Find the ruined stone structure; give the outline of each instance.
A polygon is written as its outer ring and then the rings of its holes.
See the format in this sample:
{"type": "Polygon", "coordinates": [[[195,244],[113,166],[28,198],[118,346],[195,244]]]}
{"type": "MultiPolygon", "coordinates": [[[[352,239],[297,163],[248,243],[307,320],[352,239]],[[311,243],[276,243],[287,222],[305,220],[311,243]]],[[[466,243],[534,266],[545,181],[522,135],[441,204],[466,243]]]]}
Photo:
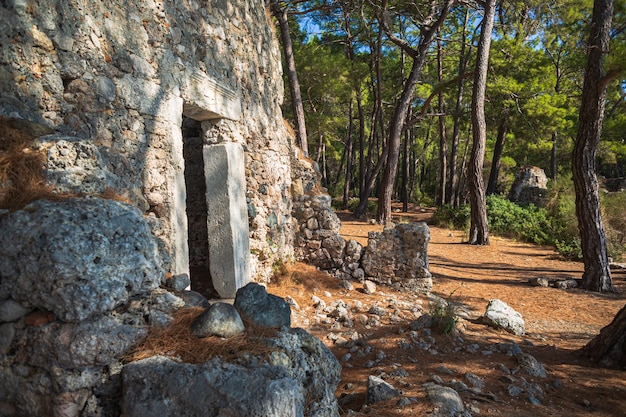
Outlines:
{"type": "MultiPolygon", "coordinates": [[[[143,404],[121,395],[124,374],[128,383],[142,384],[120,359],[131,346],[143,338],[150,327],[166,325],[187,300],[178,285],[185,274],[191,274],[191,286],[223,298],[231,298],[249,281],[267,281],[274,263],[299,258],[346,279],[364,279],[362,246],[354,241],[346,241],[338,234],[340,223],[330,207],[330,197],[320,188],[314,162],[300,156],[279,111],[283,92],[278,44],[262,0],[147,0],[143,1],[47,0],[35,2],[10,0],[0,3],[0,117],[45,127],[27,149],[45,154],[45,180],[58,193],[72,193],[75,197],[54,201],[39,200],[16,212],[0,212],[0,416],[119,416],[121,399],[128,415],[144,415],[143,404]],[[167,276],[178,284],[164,289],[167,276]],[[121,195],[125,203],[102,198],[121,195]]],[[[178,366],[163,358],[146,363],[185,374],[227,376],[241,371],[260,382],[259,393],[270,383],[310,401],[289,403],[297,415],[335,416],[339,365],[322,344],[295,330],[283,329],[273,362],[256,373],[259,357],[237,366],[221,363],[206,367],[178,366]]],[[[427,259],[412,251],[406,264],[427,268],[427,259]]],[[[159,378],[159,371],[143,365],[134,369],[159,378]]],[[[420,239],[424,253],[428,236],[420,239]]],[[[276,402],[275,415],[284,415],[276,402]]]]}
{"type": "MultiPolygon", "coordinates": [[[[191,273],[192,288],[209,284],[219,297],[231,298],[248,280],[264,281],[270,276],[272,263],[293,258],[292,192],[316,179],[312,164],[299,164],[297,179],[291,171],[299,159],[280,112],[283,91],[278,44],[262,0],[210,0],[100,1],[48,0],[33,2],[10,0],[0,6],[0,114],[4,119],[46,126],[27,151],[45,153],[45,179],[57,192],[91,196],[53,202],[39,201],[12,213],[0,209],[1,256],[0,289],[0,416],[119,416],[121,400],[129,408],[142,405],[119,396],[132,377],[120,359],[129,348],[144,337],[150,326],[166,325],[176,310],[186,304],[180,293],[164,288],[165,277],[191,273]],[[122,196],[128,204],[100,198],[111,195],[122,196]]],[[[321,343],[307,340],[311,337],[286,328],[275,349],[293,354],[276,353],[276,362],[255,370],[261,358],[250,358],[251,364],[206,366],[217,382],[236,369],[244,386],[247,374],[271,388],[274,380],[299,399],[293,403],[295,415],[337,416],[335,392],[340,366],[321,343]],[[319,391],[319,399],[305,405],[300,399],[311,398],[312,389],[319,391]],[[300,341],[308,346],[304,355],[300,341]]],[[[280,402],[273,411],[281,415],[280,402]]]]}
{"type": "Polygon", "coordinates": [[[5,23],[0,30],[0,115],[39,122],[54,129],[56,133],[40,138],[37,145],[48,152],[47,177],[61,190],[94,195],[111,188],[154,219],[154,233],[165,242],[165,250],[172,260],[168,273],[177,274],[192,271],[192,278],[208,279],[207,266],[220,281],[217,291],[220,296],[233,297],[236,285],[268,276],[273,261],[292,257],[291,186],[291,141],[280,112],[283,91],[278,44],[261,1],[171,1],[111,2],[52,0],[33,3],[9,0],[0,9],[0,16],[5,23]],[[214,240],[213,247],[231,246],[236,253],[214,252],[207,256],[207,240],[214,240]],[[206,217],[212,218],[227,207],[219,221],[207,225],[206,217]],[[231,266],[220,263],[232,254],[237,259],[231,266]],[[245,199],[247,212],[233,208],[245,199]],[[209,198],[216,195],[226,195],[222,201],[209,198]],[[211,255],[217,265],[210,266],[211,255]]]}
{"type": "Polygon", "coordinates": [[[515,180],[511,187],[508,197],[510,201],[525,203],[532,203],[539,206],[544,205],[547,194],[547,177],[543,169],[535,166],[522,166],[516,175],[515,180]]]}

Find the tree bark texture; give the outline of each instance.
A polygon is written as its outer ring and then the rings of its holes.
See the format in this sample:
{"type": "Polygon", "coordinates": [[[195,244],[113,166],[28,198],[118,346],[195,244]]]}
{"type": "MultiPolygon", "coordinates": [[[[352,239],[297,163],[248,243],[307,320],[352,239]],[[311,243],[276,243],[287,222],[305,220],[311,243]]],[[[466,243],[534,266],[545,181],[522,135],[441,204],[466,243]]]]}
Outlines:
{"type": "Polygon", "coordinates": [[[484,14],[478,47],[472,99],[472,125],[473,143],[468,172],[468,185],[470,193],[471,219],[469,244],[489,245],[489,236],[484,181],[482,177],[486,143],[486,125],[484,105],[490,47],[496,7],[496,0],[487,0],[484,4],[484,14]]]}
{"type": "Polygon", "coordinates": [[[279,0],[272,0],[271,5],[272,14],[276,17],[279,24],[284,57],[286,62],[288,81],[296,128],[296,138],[297,144],[302,150],[304,155],[308,157],[308,143],[304,112],[303,104],[298,77],[296,68],[286,8],[281,7],[279,0]]]}
{"type": "Polygon", "coordinates": [[[506,117],[499,122],[496,142],[494,148],[494,152],[492,160],[491,169],[486,192],[487,195],[495,194],[497,190],[498,181],[503,151],[507,132],[508,132],[507,122],[506,117]]]}
{"type": "Polygon", "coordinates": [[[610,324],[602,329],[599,334],[580,350],[580,353],[588,357],[593,361],[605,367],[626,369],[626,307],[623,307],[618,313],[610,324]]]}
{"type": "Polygon", "coordinates": [[[584,266],[582,281],[582,288],[599,292],[614,291],[609,266],[604,228],[600,212],[599,189],[596,173],[596,156],[601,134],[606,94],[604,60],[609,48],[609,39],[614,5],[613,0],[595,0],[594,4],[588,48],[587,64],[584,79],[578,131],[573,153],[572,167],[576,198],[576,209],[584,266]]]}

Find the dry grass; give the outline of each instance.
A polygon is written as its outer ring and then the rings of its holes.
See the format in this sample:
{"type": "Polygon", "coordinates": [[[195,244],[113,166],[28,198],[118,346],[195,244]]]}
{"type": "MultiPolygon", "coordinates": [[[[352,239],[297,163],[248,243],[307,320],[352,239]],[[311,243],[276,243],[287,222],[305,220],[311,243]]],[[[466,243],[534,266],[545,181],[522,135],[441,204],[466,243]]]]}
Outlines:
{"type": "Polygon", "coordinates": [[[212,337],[200,338],[193,335],[190,329],[191,322],[205,310],[199,307],[181,309],[173,314],[174,320],[168,326],[151,328],[146,338],[124,357],[124,361],[129,362],[145,359],[157,355],[170,357],[185,363],[200,364],[218,356],[227,362],[248,354],[256,356],[265,356],[275,350],[269,347],[264,342],[265,338],[276,335],[276,331],[269,329],[258,329],[246,322],[246,332],[241,335],[229,338],[212,337]]]}
{"type": "MultiPolygon", "coordinates": [[[[46,149],[34,150],[31,145],[35,139],[46,134],[52,133],[52,130],[42,125],[18,119],[5,118],[0,116],[0,208],[12,211],[19,210],[34,201],[42,199],[57,201],[73,197],[78,197],[82,194],[58,192],[46,182],[44,171],[46,160],[46,149]]],[[[131,204],[129,199],[110,188],[106,188],[98,197],[131,204]]]]}
{"type": "Polygon", "coordinates": [[[46,182],[43,173],[43,168],[45,164],[45,153],[41,151],[35,151],[29,147],[34,139],[49,132],[45,127],[18,120],[0,117],[0,209],[19,210],[32,201],[44,198],[51,199],[60,199],[60,195],[54,193],[52,188],[46,182]]]}

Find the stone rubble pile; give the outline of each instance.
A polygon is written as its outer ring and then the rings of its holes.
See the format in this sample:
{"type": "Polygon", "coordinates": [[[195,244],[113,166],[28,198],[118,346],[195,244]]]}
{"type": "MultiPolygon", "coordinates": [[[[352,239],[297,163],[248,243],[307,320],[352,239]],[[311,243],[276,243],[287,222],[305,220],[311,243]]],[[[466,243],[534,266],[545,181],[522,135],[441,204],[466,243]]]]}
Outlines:
{"type": "MultiPolygon", "coordinates": [[[[327,291],[312,296],[309,303],[301,303],[293,312],[295,322],[302,323],[323,333],[344,368],[361,368],[369,375],[361,381],[345,383],[337,392],[339,404],[345,412],[372,412],[368,408],[378,402],[388,402],[390,407],[403,408],[423,400],[406,394],[406,389],[416,389],[414,379],[420,379],[412,369],[423,371],[423,367],[406,363],[420,364],[425,356],[440,359],[444,364],[446,355],[453,353],[489,358],[496,364],[491,368],[459,371],[453,367],[443,365],[436,367],[419,387],[431,403],[434,416],[448,417],[482,415],[488,406],[492,413],[499,403],[515,398],[520,398],[529,405],[540,405],[549,401],[549,395],[563,387],[562,381],[550,375],[539,361],[514,341],[468,340],[460,333],[442,336],[435,327],[436,320],[421,308],[422,300],[410,292],[388,294],[379,290],[376,297],[369,304],[353,298],[352,290],[341,287],[341,298],[327,291]],[[391,340],[397,341],[397,347],[408,354],[407,362],[399,363],[399,354],[391,354],[384,346],[391,340]],[[498,376],[487,381],[481,375],[490,373],[498,376]]],[[[523,342],[532,347],[532,342],[526,338],[523,342]]]]}

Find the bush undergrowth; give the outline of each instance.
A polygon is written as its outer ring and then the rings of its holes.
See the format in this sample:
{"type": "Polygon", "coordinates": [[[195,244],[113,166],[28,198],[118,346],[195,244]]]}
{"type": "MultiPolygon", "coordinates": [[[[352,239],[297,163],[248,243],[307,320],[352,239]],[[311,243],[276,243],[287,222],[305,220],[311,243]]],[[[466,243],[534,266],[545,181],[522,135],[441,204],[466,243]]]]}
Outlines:
{"type": "MultiPolygon", "coordinates": [[[[495,195],[488,196],[486,201],[490,234],[508,237],[535,244],[552,246],[566,258],[580,259],[582,254],[575,211],[575,197],[571,183],[565,182],[551,186],[550,197],[544,209],[531,204],[517,204],[501,196],[495,195]]],[[[626,249],[626,193],[608,193],[602,195],[601,202],[609,256],[620,260],[626,249]]],[[[433,218],[434,223],[439,226],[463,230],[468,230],[470,225],[470,205],[464,205],[458,208],[452,208],[446,205],[438,209],[433,218]]]]}

